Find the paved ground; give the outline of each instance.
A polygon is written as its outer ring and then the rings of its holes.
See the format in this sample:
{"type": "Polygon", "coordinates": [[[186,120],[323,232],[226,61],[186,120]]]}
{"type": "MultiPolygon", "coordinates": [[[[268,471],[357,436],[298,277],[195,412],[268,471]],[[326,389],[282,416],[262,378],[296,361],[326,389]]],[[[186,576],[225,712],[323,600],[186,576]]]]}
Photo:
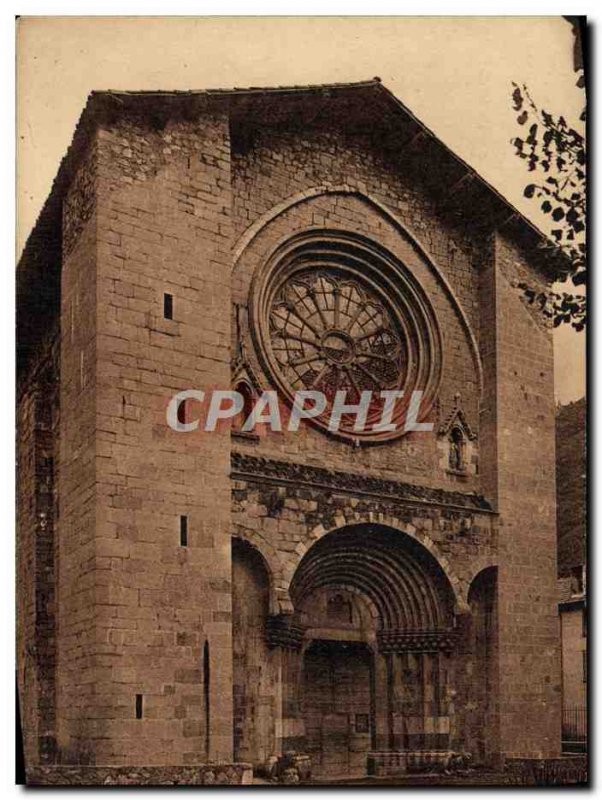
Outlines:
{"type": "Polygon", "coordinates": [[[506,786],[516,782],[510,780],[508,774],[497,772],[481,772],[476,770],[464,775],[433,773],[429,774],[388,777],[337,778],[315,779],[307,782],[312,785],[336,786],[334,785],[357,786],[469,786],[473,785],[506,786]]]}
{"type": "Polygon", "coordinates": [[[587,779],[584,771],[572,775],[568,774],[559,780],[559,776],[549,778],[549,783],[540,783],[533,780],[534,776],[522,776],[508,772],[472,770],[463,774],[448,774],[440,773],[418,774],[389,777],[338,778],[316,779],[310,780],[308,784],[313,785],[354,787],[367,786],[405,786],[412,787],[429,786],[433,787],[442,786],[482,786],[497,787],[520,786],[587,785],[587,779]]]}

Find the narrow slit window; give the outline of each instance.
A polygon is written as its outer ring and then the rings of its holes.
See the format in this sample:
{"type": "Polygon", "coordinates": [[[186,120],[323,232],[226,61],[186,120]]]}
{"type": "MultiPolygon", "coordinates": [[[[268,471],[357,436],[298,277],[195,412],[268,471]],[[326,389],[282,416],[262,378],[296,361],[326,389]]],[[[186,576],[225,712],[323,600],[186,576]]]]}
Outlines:
{"type": "Polygon", "coordinates": [[[210,663],[209,642],[206,640],[204,644],[203,653],[203,695],[205,715],[205,755],[208,761],[210,750],[210,726],[211,722],[210,707],[210,663]]]}
{"type": "Polygon", "coordinates": [[[164,293],[164,298],[163,302],[164,310],[164,319],[173,319],[173,296],[169,293],[164,293]]]}
{"type": "Polygon", "coordinates": [[[180,545],[185,548],[188,544],[188,518],[185,514],[180,517],[180,545]]]}
{"type": "Polygon", "coordinates": [[[143,713],[143,694],[136,694],[135,709],[136,719],[142,719],[143,713]]]}

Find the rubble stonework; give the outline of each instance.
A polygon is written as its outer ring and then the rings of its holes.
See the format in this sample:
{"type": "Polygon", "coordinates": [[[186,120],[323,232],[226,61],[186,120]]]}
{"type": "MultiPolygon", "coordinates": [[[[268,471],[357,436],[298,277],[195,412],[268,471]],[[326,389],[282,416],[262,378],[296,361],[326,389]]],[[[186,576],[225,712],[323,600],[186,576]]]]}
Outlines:
{"type": "Polygon", "coordinates": [[[515,284],[527,274],[545,286],[559,270],[558,257],[537,247],[542,236],[375,80],[359,84],[246,92],[134,93],[94,92],[19,267],[19,687],[27,763],[32,783],[60,782],[50,769],[82,770],[72,782],[246,782],[241,762],[286,784],[335,773],[365,775],[369,762],[388,773],[470,752],[472,764],[500,765],[506,757],[547,759],[560,755],[560,680],[558,664],[552,343],[549,329],[523,302],[515,284]],[[383,297],[391,276],[402,276],[425,309],[406,330],[416,370],[429,368],[433,430],[360,443],[307,423],[296,432],[174,431],[166,423],[167,404],[178,391],[228,389],[239,378],[258,394],[280,377],[270,336],[257,335],[268,314],[258,297],[292,252],[301,260],[308,240],[330,251],[328,269],[346,276],[364,262],[383,297]],[[172,315],[165,315],[165,294],[172,296],[172,315]]]}
{"type": "Polygon", "coordinates": [[[130,786],[134,785],[157,786],[190,785],[218,786],[223,785],[249,785],[252,781],[252,769],[250,764],[210,764],[202,766],[172,767],[91,767],[59,766],[31,768],[28,772],[28,785],[73,786],[130,786]]]}

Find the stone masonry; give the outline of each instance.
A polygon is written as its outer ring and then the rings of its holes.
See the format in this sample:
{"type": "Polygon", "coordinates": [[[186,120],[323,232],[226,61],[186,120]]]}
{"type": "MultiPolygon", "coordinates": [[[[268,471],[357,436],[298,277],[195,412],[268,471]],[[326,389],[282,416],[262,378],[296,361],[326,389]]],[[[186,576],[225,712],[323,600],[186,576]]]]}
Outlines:
{"type": "Polygon", "coordinates": [[[307,773],[307,753],[318,770],[408,769],[408,764],[448,763],[455,751],[497,767],[507,758],[553,758],[560,754],[559,636],[556,599],[555,419],[551,333],[544,320],[522,300],[519,281],[546,287],[564,267],[562,257],[538,246],[543,236],[427,129],[376,80],[358,84],[228,92],[94,92],[18,268],[18,679],[27,766],[35,783],[78,782],[154,782],[246,782],[249,768],[285,780],[307,773]],[[433,349],[433,433],[412,432],[387,442],[355,445],[308,423],[296,433],[218,429],[181,434],[166,425],[166,404],[180,390],[244,387],[253,396],[273,386],[274,365],[258,337],[258,296],[282,249],[310,240],[328,243],[344,271],[360,251],[373,254],[364,274],[399,270],[434,321],[415,350],[433,349]],[[362,687],[353,700],[349,680],[362,687]]]}

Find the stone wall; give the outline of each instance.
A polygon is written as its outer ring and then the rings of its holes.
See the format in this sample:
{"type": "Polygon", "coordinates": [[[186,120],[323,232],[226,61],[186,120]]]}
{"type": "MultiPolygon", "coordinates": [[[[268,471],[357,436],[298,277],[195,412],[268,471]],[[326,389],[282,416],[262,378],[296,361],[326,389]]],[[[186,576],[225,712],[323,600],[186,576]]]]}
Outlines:
{"type": "Polygon", "coordinates": [[[173,120],[166,126],[125,118],[98,131],[98,192],[96,217],[97,303],[90,313],[96,324],[95,355],[97,390],[93,422],[95,430],[95,527],[88,560],[94,593],[84,605],[94,621],[94,653],[97,665],[90,684],[94,692],[94,709],[84,715],[91,763],[131,765],[185,765],[232,758],[230,540],[229,437],[219,432],[203,440],[170,430],[165,421],[167,403],[178,390],[229,384],[228,323],[222,310],[229,307],[230,185],[227,119],[209,116],[198,121],[173,120]],[[164,318],[164,293],[173,296],[173,319],[164,318]],[[187,544],[180,544],[181,517],[187,517],[187,544]]]}
{"type": "Polygon", "coordinates": [[[494,431],[498,456],[494,466],[498,510],[500,514],[498,592],[499,640],[499,695],[501,751],[508,756],[537,755],[551,758],[559,754],[561,687],[556,575],[556,527],[553,362],[551,330],[524,301],[516,283],[525,278],[536,286],[542,286],[542,279],[528,264],[527,257],[503,236],[498,236],[495,245],[494,275],[488,275],[495,283],[495,319],[489,334],[495,338],[496,378],[496,419],[494,431]]]}
{"type": "MultiPolygon", "coordinates": [[[[443,374],[436,407],[431,417],[436,431],[454,408],[456,394],[460,395],[462,409],[478,437],[481,364],[478,353],[478,286],[475,280],[475,264],[480,261],[480,243],[459,227],[442,218],[428,191],[403,155],[385,153],[379,141],[332,124],[309,126],[304,131],[264,128],[242,147],[234,143],[232,168],[235,236],[232,299],[243,312],[242,341],[246,360],[261,389],[271,387],[249,333],[248,316],[253,280],[276,246],[297,231],[322,228],[349,231],[368,237],[398,258],[423,287],[436,313],[443,334],[443,374]]],[[[475,474],[458,477],[445,468],[434,436],[413,432],[384,447],[353,448],[304,425],[297,434],[266,435],[252,446],[263,454],[317,463],[326,458],[332,466],[366,470],[439,486],[476,490],[480,482],[475,474]]],[[[478,460],[478,439],[475,443],[475,464],[478,460]]]]}
{"type": "Polygon", "coordinates": [[[472,496],[398,483],[375,480],[374,488],[368,475],[332,471],[277,462],[240,454],[233,454],[233,495],[232,528],[233,534],[255,545],[269,566],[272,584],[271,611],[286,611],[290,603],[288,592],[292,577],[303,556],[315,542],[330,531],[347,525],[376,523],[386,525],[409,534],[429,550],[447,574],[465,611],[470,583],[480,571],[496,562],[497,536],[495,520],[486,502],[472,496]]]}
{"type": "Polygon", "coordinates": [[[550,786],[583,785],[588,784],[588,759],[586,755],[572,755],[555,758],[544,759],[526,758],[511,758],[506,761],[504,775],[506,779],[504,783],[517,785],[534,786],[550,786]]]}
{"type": "Polygon", "coordinates": [[[559,576],[564,577],[569,576],[572,568],[586,564],[586,406],[585,397],[578,401],[558,408],[556,416],[556,469],[557,503],[558,567],[559,576]]]}
{"type": "Polygon", "coordinates": [[[67,763],[199,763],[208,758],[231,758],[230,532],[229,527],[229,437],[218,433],[200,445],[165,428],[166,403],[178,389],[229,383],[228,323],[221,310],[230,307],[228,279],[230,186],[228,130],[223,118],[210,118],[202,124],[178,123],[163,131],[132,122],[99,131],[81,157],[63,201],[63,261],[61,271],[61,335],[55,377],[61,374],[60,397],[23,379],[20,400],[19,555],[19,674],[28,763],[54,759],[53,736],[58,738],[58,757],[67,763]],[[51,548],[52,514],[41,532],[48,491],[40,464],[45,459],[57,473],[55,489],[61,503],[57,534],[58,587],[53,602],[54,556],[51,548]],[[63,408],[55,459],[42,451],[39,413],[57,414],[63,408]],[[211,669],[209,716],[201,701],[204,652],[208,652],[211,669]],[[163,293],[174,296],[174,319],[163,320],[163,293]],[[188,547],[180,547],[180,517],[188,516],[188,547]],[[53,674],[55,641],[61,666],[54,700],[53,674]],[[142,696],[143,720],[135,719],[137,694],[142,696]],[[61,621],[56,640],[51,629],[55,613],[61,621]]]}
{"type": "MultiPolygon", "coordinates": [[[[478,305],[473,269],[479,258],[473,227],[459,217],[454,222],[442,218],[429,185],[444,160],[440,157],[432,162],[429,176],[419,166],[425,152],[419,148],[387,148],[385,138],[376,129],[372,134],[353,130],[353,120],[332,116],[325,121],[316,121],[300,126],[294,124],[274,126],[265,125],[246,131],[244,123],[240,123],[233,140],[234,239],[240,247],[243,233],[247,234],[262,218],[271,217],[294,198],[301,202],[303,193],[321,187],[349,186],[373,198],[391,211],[419,240],[450,281],[472,326],[478,329],[478,305]]],[[[324,226],[329,220],[328,197],[322,197],[313,210],[313,225],[324,226]]],[[[357,225],[358,219],[342,205],[340,212],[350,227],[357,225]]]]}
{"type": "Polygon", "coordinates": [[[571,607],[568,603],[560,612],[561,637],[562,645],[562,691],[563,707],[573,709],[585,709],[587,702],[587,673],[585,662],[587,655],[587,646],[586,629],[584,619],[587,610],[578,603],[571,607]]]}
{"type": "Polygon", "coordinates": [[[233,745],[235,758],[257,764],[266,764],[269,758],[276,753],[276,722],[280,711],[278,701],[279,690],[278,657],[268,646],[266,625],[269,613],[269,577],[264,563],[259,552],[240,539],[234,539],[232,559],[233,649],[233,702],[234,710],[233,745]]]}
{"type": "Polygon", "coordinates": [[[498,652],[497,567],[490,567],[480,572],[471,585],[468,598],[471,614],[463,619],[463,634],[459,640],[457,666],[455,674],[455,689],[457,693],[455,704],[457,710],[455,724],[463,751],[471,754],[471,763],[476,765],[491,764],[495,757],[499,741],[496,731],[498,679],[498,652]]]}
{"type": "MultiPolygon", "coordinates": [[[[95,600],[95,532],[97,492],[96,392],[97,304],[96,212],[85,214],[85,222],[76,221],[78,205],[66,202],[63,224],[66,229],[71,225],[80,232],[64,255],[61,272],[60,329],[60,385],[59,404],[61,409],[58,477],[59,519],[57,529],[58,590],[57,595],[58,630],[57,641],[57,742],[64,760],[85,763],[91,758],[89,742],[91,731],[94,727],[95,683],[103,678],[95,638],[96,615],[95,600]]],[[[80,168],[95,171],[95,153],[90,149],[80,168]]]]}
{"type": "Polygon", "coordinates": [[[26,764],[52,763],[56,754],[56,529],[58,511],[56,499],[56,472],[58,464],[58,342],[53,338],[39,354],[39,361],[24,378],[20,386],[17,410],[17,523],[20,534],[17,540],[17,674],[26,764]]]}

